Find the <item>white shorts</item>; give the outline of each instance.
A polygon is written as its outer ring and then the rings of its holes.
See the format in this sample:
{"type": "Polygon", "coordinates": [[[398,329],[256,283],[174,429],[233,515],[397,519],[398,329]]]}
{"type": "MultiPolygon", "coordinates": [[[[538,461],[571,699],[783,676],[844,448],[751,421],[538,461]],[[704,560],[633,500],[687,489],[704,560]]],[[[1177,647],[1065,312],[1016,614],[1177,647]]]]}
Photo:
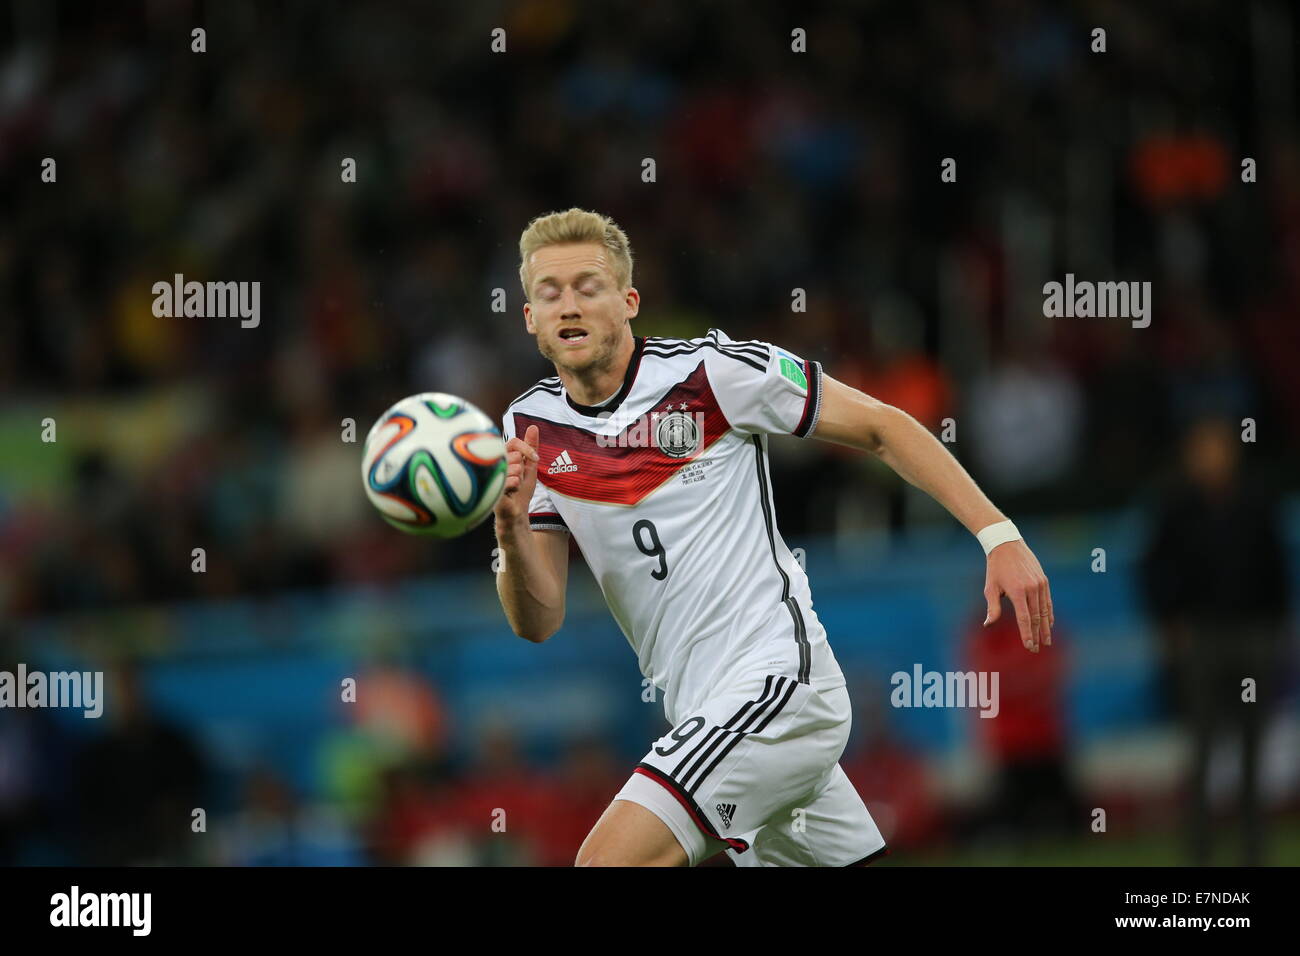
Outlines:
{"type": "Polygon", "coordinates": [[[843,686],[819,692],[787,676],[760,675],[720,692],[656,743],[615,798],[634,802],[654,812],[674,833],[693,867],[724,849],[737,866],[850,866],[886,852],[885,842],[858,793],[838,764],[850,734],[851,712],[848,692],[843,686]]]}

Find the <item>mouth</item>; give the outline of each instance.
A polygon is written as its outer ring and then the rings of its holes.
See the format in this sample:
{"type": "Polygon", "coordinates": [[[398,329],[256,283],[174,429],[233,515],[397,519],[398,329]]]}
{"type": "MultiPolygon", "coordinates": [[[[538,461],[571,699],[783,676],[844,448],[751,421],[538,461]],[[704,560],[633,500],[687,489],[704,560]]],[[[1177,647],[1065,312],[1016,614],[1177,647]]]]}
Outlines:
{"type": "Polygon", "coordinates": [[[577,327],[563,327],[559,330],[558,337],[567,344],[572,345],[583,342],[588,339],[589,335],[587,330],[577,327]]]}

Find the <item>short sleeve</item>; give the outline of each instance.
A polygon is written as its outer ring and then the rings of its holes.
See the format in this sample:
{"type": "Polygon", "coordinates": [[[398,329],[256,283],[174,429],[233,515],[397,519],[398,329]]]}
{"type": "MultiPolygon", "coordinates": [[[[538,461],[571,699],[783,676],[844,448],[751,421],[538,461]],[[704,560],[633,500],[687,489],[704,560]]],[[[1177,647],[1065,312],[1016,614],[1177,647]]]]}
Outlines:
{"type": "Polygon", "coordinates": [[[726,418],[733,428],[749,432],[809,436],[816,426],[820,411],[822,390],[822,369],[820,363],[804,359],[780,347],[762,341],[734,341],[718,329],[710,329],[708,339],[711,344],[706,351],[706,366],[710,385],[726,418]]]}
{"type": "MultiPolygon", "coordinates": [[[[568,527],[558,512],[545,486],[539,479],[535,485],[529,508],[529,521],[532,530],[552,530],[568,532],[568,527]]],[[[502,422],[502,433],[506,443],[515,436],[514,413],[508,409],[502,422]]]]}

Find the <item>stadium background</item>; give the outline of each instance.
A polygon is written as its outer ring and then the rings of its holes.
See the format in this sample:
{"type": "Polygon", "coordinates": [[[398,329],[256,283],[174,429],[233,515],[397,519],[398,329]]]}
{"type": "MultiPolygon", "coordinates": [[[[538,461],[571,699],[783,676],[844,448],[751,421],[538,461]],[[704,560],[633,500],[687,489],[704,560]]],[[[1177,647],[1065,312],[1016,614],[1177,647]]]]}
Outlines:
{"type": "MultiPolygon", "coordinates": [[[[665,722],[588,573],[572,573],[565,628],[541,647],[513,638],[495,601],[491,526],[449,543],[402,537],[377,519],[360,492],[359,438],[394,399],[423,389],[461,393],[498,419],[507,401],[549,371],[521,326],[516,239],[532,216],[575,205],[611,214],[630,234],[643,306],[635,332],[690,337],[712,327],[781,344],[937,428],[956,421],[954,452],[1026,534],[1052,580],[1059,635],[1051,651],[1030,660],[1007,631],[981,638],[983,564],[977,544],[935,505],[874,463],[817,443],[772,443],[780,530],[805,555],[817,607],[855,695],[854,735],[843,760],[897,853],[893,862],[1183,863],[1194,859],[1188,778],[1192,742],[1163,653],[1160,622],[1188,598],[1183,567],[1155,544],[1187,481],[1181,436],[1206,416],[1257,421],[1257,442],[1232,445],[1266,533],[1225,541],[1205,579],[1246,582],[1213,598],[1225,646],[1262,615],[1284,640],[1258,764],[1268,861],[1300,863],[1300,715],[1294,615],[1300,583],[1300,375],[1300,158],[1296,137],[1296,21],[1287,4],[1040,2],[676,6],[551,2],[433,5],[127,3],[103,6],[6,0],[0,25],[0,666],[103,668],[111,685],[104,718],[34,710],[0,712],[0,861],[7,863],[571,863],[581,838],[665,722]],[[1000,668],[1003,716],[890,707],[890,673],[924,669],[1000,668]],[[1152,282],[1153,321],[1042,318],[1042,283],[1065,276],[1152,282]],[[150,285],[178,273],[191,280],[260,280],[262,320],[155,318],[150,285]],[[358,703],[339,703],[339,681],[358,678],[358,703]],[[1108,809],[1107,833],[1089,830],[1091,807],[1108,809]],[[1258,161],[1258,183],[1241,182],[1241,157],[1258,161]],[[940,183],[942,158],[957,158],[957,182],[940,183]],[[341,158],[357,160],[357,183],[340,182],[341,158]],[[492,28],[506,29],[507,53],[489,52],[492,28]],[[1089,52],[1095,26],[1107,28],[1107,52],[1089,52]],[[57,183],[39,181],[45,156],[57,159],[57,183]],[[793,28],[806,29],[808,53],[790,52],[793,28]],[[192,808],[207,810],[207,833],[191,833],[192,808]],[[640,181],[642,158],[657,159],[657,182],[640,181]],[[190,52],[194,26],[206,28],[207,52],[190,52]],[[191,573],[192,548],[206,549],[207,572],[191,573]],[[791,313],[793,288],[807,290],[807,312],[791,313]],[[495,288],[506,290],[507,315],[489,309],[495,288]],[[57,442],[40,441],[44,418],[57,421],[57,442]],[[506,809],[506,833],[491,831],[493,809],[506,809]]],[[[1230,739],[1208,769],[1217,862],[1239,863],[1236,750],[1230,739]]]]}

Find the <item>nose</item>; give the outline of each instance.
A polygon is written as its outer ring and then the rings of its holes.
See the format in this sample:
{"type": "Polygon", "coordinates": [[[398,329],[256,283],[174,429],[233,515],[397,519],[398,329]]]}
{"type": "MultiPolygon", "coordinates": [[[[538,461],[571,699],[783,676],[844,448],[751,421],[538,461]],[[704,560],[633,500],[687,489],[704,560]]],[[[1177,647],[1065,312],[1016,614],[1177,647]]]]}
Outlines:
{"type": "Polygon", "coordinates": [[[560,300],[561,318],[581,317],[581,311],[578,306],[578,302],[576,294],[572,287],[567,287],[562,292],[560,300]]]}

